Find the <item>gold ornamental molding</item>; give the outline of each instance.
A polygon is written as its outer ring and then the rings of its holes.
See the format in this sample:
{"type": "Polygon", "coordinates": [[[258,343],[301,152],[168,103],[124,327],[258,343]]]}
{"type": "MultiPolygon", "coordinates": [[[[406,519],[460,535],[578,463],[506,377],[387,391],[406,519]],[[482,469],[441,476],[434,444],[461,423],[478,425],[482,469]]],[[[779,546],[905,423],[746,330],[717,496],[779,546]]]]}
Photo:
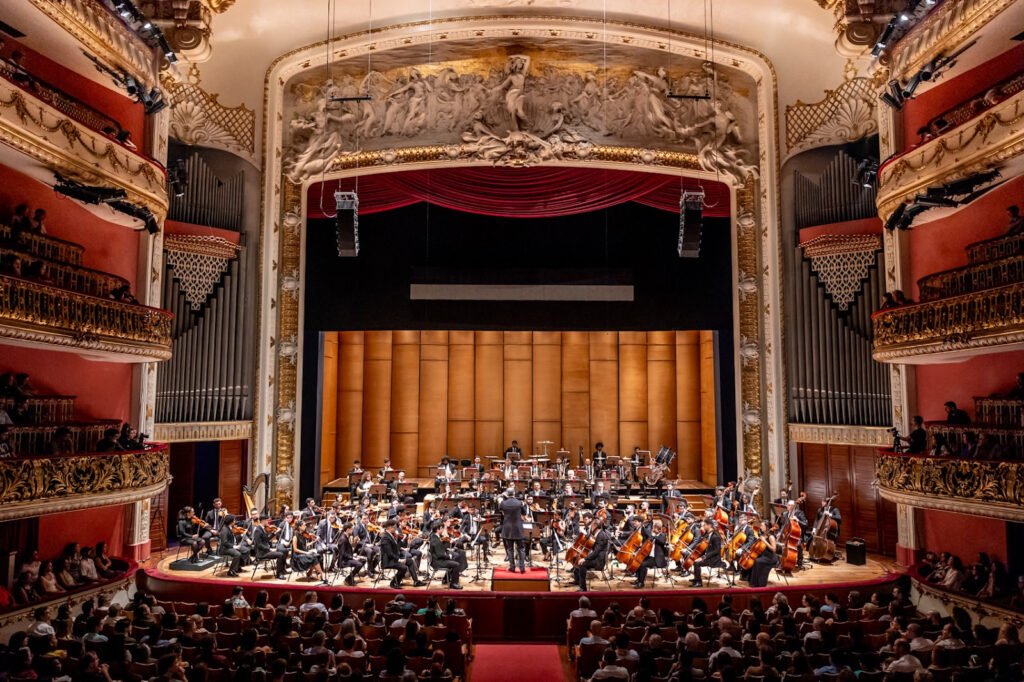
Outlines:
{"type": "Polygon", "coordinates": [[[875,473],[881,497],[896,503],[922,508],[977,515],[1017,522],[1024,521],[1024,464],[1015,462],[990,462],[938,457],[913,456],[880,451],[875,461],[875,473]]]}
{"type": "Polygon", "coordinates": [[[171,480],[167,445],[159,445],[149,450],[123,453],[69,456],[0,459],[0,521],[89,508],[123,504],[151,498],[162,493],[171,480]]]}
{"type": "Polygon", "coordinates": [[[839,425],[797,424],[792,422],[789,426],[789,438],[791,442],[820,444],[884,447],[893,443],[889,428],[839,425]]]}
{"type": "MultiPolygon", "coordinates": [[[[953,607],[960,607],[973,614],[980,621],[991,619],[1000,623],[1009,623],[1019,629],[1024,627],[1024,615],[1019,611],[1015,611],[992,601],[982,600],[967,594],[953,592],[920,580],[912,570],[910,575],[913,587],[917,589],[921,595],[937,601],[949,610],[953,607]]],[[[928,608],[917,599],[913,600],[922,612],[927,612],[928,608]]],[[[996,624],[983,623],[990,627],[996,624]]]]}
{"type": "Polygon", "coordinates": [[[167,360],[171,357],[171,313],[158,309],[85,295],[12,277],[0,276],[0,337],[16,345],[46,346],[59,350],[69,350],[88,355],[99,356],[111,361],[132,362],[167,360]]]}
{"type": "Polygon", "coordinates": [[[878,132],[876,81],[872,78],[852,77],[833,90],[826,90],[823,99],[812,103],[805,103],[799,100],[795,104],[786,106],[786,133],[787,157],[809,149],[855,141],[878,132]]]}
{"type": "Polygon", "coordinates": [[[0,79],[0,142],[39,163],[46,169],[89,185],[102,185],[125,190],[128,202],[148,208],[160,223],[164,220],[168,207],[165,172],[160,164],[96,131],[77,122],[5,79],[0,79]]]}
{"type": "Polygon", "coordinates": [[[904,80],[936,57],[945,54],[950,54],[1005,10],[1014,4],[1015,0],[945,0],[928,12],[920,22],[883,54],[880,61],[888,65],[892,78],[904,80]]]}
{"type": "Polygon", "coordinates": [[[233,422],[205,422],[183,423],[155,423],[153,433],[153,439],[162,442],[191,442],[237,440],[248,440],[252,435],[252,421],[235,421],[233,422]]]}
{"type": "Polygon", "coordinates": [[[959,356],[1006,350],[1010,346],[1024,343],[1024,284],[1019,283],[969,294],[889,309],[876,313],[873,320],[874,333],[873,358],[880,362],[910,363],[935,361],[938,355],[959,356]]]}
{"type": "Polygon", "coordinates": [[[210,93],[202,88],[198,65],[192,64],[185,79],[175,80],[170,71],[164,72],[163,83],[171,109],[170,114],[170,135],[181,142],[190,145],[217,148],[252,159],[255,150],[255,111],[243,104],[231,108],[221,104],[217,93],[210,93]]]}
{"type": "Polygon", "coordinates": [[[909,151],[887,163],[880,169],[877,202],[880,217],[884,222],[901,203],[909,201],[928,187],[947,183],[983,171],[995,168],[1006,162],[1024,154],[1024,91],[1019,93],[989,109],[975,120],[952,130],[909,151]]]}
{"type": "MultiPolygon", "coordinates": [[[[312,182],[342,178],[358,173],[495,164],[462,144],[417,144],[416,137],[395,140],[395,148],[340,152],[319,171],[301,179],[287,174],[285,144],[290,135],[285,97],[293,78],[322,66],[328,51],[342,69],[346,60],[364,60],[367,52],[383,58],[386,51],[442,43],[493,45],[493,41],[579,41],[581,45],[625,45],[632,49],[704,59],[702,37],[632,23],[547,16],[511,16],[457,17],[374,29],[373,34],[357,33],[338,37],[329,48],[322,42],[284,54],[270,66],[266,80],[263,121],[263,236],[261,240],[258,378],[255,414],[253,474],[270,473],[273,496],[278,504],[293,504],[298,473],[298,435],[302,408],[299,388],[304,364],[300,353],[296,356],[293,339],[301,336],[303,294],[302,256],[306,189],[312,182]]],[[[752,346],[737,369],[739,466],[752,475],[765,477],[766,490],[785,475],[785,423],[779,395],[785,395],[781,367],[781,310],[777,219],[779,198],[774,190],[778,167],[778,139],[776,77],[770,62],[761,54],[737,44],[720,42],[714,51],[720,64],[742,71],[753,79],[750,100],[757,104],[745,136],[757,138],[756,172],[743,179],[720,177],[732,187],[736,258],[735,280],[736,338],[746,337],[752,346]]],[[[696,154],[668,149],[646,149],[624,141],[620,146],[596,143],[552,150],[540,144],[540,153],[525,160],[524,165],[593,166],[717,179],[696,154]]]]}
{"type": "Polygon", "coordinates": [[[125,71],[149,89],[158,84],[159,61],[155,52],[136,32],[128,28],[118,17],[96,0],[28,0],[38,9],[78,41],[87,53],[95,56],[108,66],[125,71]]]}

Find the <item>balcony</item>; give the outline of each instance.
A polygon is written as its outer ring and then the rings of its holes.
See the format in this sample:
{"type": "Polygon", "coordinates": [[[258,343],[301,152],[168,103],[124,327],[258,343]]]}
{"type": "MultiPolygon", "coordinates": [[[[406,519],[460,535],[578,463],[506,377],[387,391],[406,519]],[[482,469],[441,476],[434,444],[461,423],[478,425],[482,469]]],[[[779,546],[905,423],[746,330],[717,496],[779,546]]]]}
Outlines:
{"type": "Polygon", "coordinates": [[[895,362],[912,364],[962,360],[971,355],[1009,350],[1024,345],[1024,282],[1011,285],[879,311],[873,316],[874,332],[873,359],[882,362],[895,362]]]}
{"type": "MultiPolygon", "coordinates": [[[[106,117],[52,88],[17,82],[0,70],[0,162],[18,168],[41,182],[53,185],[55,173],[93,185],[125,190],[127,202],[149,209],[160,223],[166,215],[168,205],[165,171],[160,164],[130,146],[123,144],[115,139],[119,126],[106,117]]],[[[104,215],[111,220],[108,210],[104,215]]]]}
{"type": "Polygon", "coordinates": [[[162,444],[142,451],[43,457],[18,457],[0,460],[0,521],[82,509],[130,503],[162,494],[170,482],[168,446],[162,444]]]}
{"type": "MultiPolygon", "coordinates": [[[[976,173],[998,168],[1003,178],[1012,178],[1024,172],[1024,91],[1019,91],[969,121],[950,130],[891,159],[880,168],[877,201],[880,216],[883,221],[887,220],[900,204],[913,202],[915,196],[925,193],[926,189],[967,177],[976,173]]],[[[934,209],[921,214],[914,226],[947,216],[950,209],[934,209]]]]}
{"type": "Polygon", "coordinates": [[[1005,461],[979,461],[954,458],[907,455],[894,453],[890,450],[880,450],[876,458],[875,473],[881,496],[893,502],[923,508],[978,515],[1019,522],[1024,520],[1024,463],[1005,461]]]}
{"type": "Polygon", "coordinates": [[[0,338],[14,344],[64,350],[113,362],[137,362],[167,360],[171,355],[171,314],[165,311],[140,305],[124,303],[70,291],[9,276],[0,276],[0,338]]]}

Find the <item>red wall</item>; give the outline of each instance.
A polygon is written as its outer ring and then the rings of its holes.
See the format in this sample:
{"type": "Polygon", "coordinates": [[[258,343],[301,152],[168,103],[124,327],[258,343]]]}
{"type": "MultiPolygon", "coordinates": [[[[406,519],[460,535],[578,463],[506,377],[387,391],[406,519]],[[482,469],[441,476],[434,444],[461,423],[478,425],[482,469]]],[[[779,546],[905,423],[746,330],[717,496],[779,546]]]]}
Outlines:
{"type": "Polygon", "coordinates": [[[1013,387],[1017,373],[1024,370],[1024,351],[1016,351],[974,357],[966,362],[916,366],[917,405],[918,413],[926,420],[945,420],[943,403],[949,400],[956,402],[958,406],[974,416],[973,398],[987,396],[995,392],[1004,392],[1013,387]]]}
{"type": "Polygon", "coordinates": [[[11,371],[22,371],[30,374],[34,385],[43,392],[76,396],[76,418],[106,418],[128,420],[130,413],[130,397],[132,377],[132,366],[127,363],[110,363],[87,360],[73,353],[25,348],[5,345],[0,347],[0,373],[11,371]]]}
{"type": "Polygon", "coordinates": [[[139,148],[144,150],[145,116],[143,107],[125,94],[102,86],[25,46],[9,39],[3,55],[8,56],[17,48],[25,55],[22,64],[29,73],[119,122],[122,127],[131,132],[132,139],[139,148]]]}
{"type": "Polygon", "coordinates": [[[944,81],[913,99],[906,102],[903,109],[904,149],[917,145],[918,138],[917,131],[934,117],[965,101],[985,92],[990,87],[1017,74],[1024,63],[1024,43],[985,63],[978,66],[948,81],[944,81]]]}
{"type": "Polygon", "coordinates": [[[920,510],[924,528],[921,537],[925,550],[939,552],[947,551],[960,557],[965,564],[974,563],[979,552],[987,552],[990,557],[1006,562],[1007,556],[1007,541],[1006,522],[987,518],[933,510],[920,510]]]}
{"type": "Polygon", "coordinates": [[[139,234],[131,228],[106,222],[73,200],[56,194],[52,189],[12,168],[0,165],[0,220],[9,225],[15,206],[26,202],[32,209],[43,208],[47,211],[47,230],[52,236],[84,246],[83,265],[123,277],[131,283],[134,292],[136,283],[139,234]]]}
{"type": "Polygon", "coordinates": [[[124,538],[126,505],[113,506],[39,517],[38,525],[39,549],[42,558],[52,558],[58,556],[69,543],[77,542],[83,545],[94,545],[101,540],[107,542],[110,556],[123,556],[125,551],[124,538]]]}
{"type": "Polygon", "coordinates": [[[964,248],[971,243],[1005,234],[1008,224],[1007,207],[1014,204],[1020,205],[1024,190],[1024,177],[1018,177],[989,192],[968,206],[945,218],[927,223],[910,231],[911,278],[913,282],[912,297],[918,299],[917,281],[924,276],[968,264],[964,248]]]}

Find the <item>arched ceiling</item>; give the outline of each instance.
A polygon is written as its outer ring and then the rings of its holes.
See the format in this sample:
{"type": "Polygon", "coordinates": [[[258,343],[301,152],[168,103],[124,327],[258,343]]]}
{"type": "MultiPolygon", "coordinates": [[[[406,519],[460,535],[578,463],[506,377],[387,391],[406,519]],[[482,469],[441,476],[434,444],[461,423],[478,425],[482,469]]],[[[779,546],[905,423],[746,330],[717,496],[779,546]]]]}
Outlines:
{"type": "MultiPolygon", "coordinates": [[[[798,100],[815,101],[843,81],[845,60],[835,51],[834,15],[813,0],[720,0],[706,3],[693,0],[496,0],[337,0],[332,21],[328,21],[328,0],[245,0],[214,16],[211,58],[198,66],[203,91],[216,95],[223,106],[244,105],[256,111],[258,132],[261,123],[266,70],[279,56],[326,39],[329,22],[334,36],[366,30],[371,17],[375,29],[402,23],[463,16],[509,16],[512,24],[516,15],[600,18],[638,23],[660,28],[669,27],[694,34],[713,33],[716,39],[746,46],[766,55],[776,71],[780,109],[798,100]]],[[[188,66],[178,66],[184,74],[188,66]]]]}

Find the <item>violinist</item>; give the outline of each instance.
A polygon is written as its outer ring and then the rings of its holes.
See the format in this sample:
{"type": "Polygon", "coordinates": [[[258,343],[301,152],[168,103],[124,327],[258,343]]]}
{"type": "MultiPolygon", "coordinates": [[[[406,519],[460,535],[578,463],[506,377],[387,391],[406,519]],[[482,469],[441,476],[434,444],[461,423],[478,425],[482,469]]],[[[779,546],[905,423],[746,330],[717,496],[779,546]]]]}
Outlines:
{"type": "Polygon", "coordinates": [[[262,517],[259,524],[253,529],[253,539],[255,551],[255,557],[257,561],[266,560],[276,560],[275,574],[278,579],[286,579],[286,552],[279,549],[276,541],[277,529],[272,525],[270,517],[262,517]]]}
{"type": "Polygon", "coordinates": [[[223,501],[218,497],[213,500],[212,507],[204,516],[205,521],[209,527],[208,531],[211,535],[219,533],[226,517],[228,513],[223,505],[223,501]]]}
{"type": "Polygon", "coordinates": [[[668,565],[668,556],[667,535],[660,519],[655,519],[649,528],[643,527],[643,540],[653,542],[653,547],[650,553],[644,560],[636,572],[636,581],[633,586],[638,589],[644,588],[647,574],[651,567],[666,569],[668,565]]]}
{"type": "Polygon", "coordinates": [[[325,516],[316,526],[315,532],[318,540],[318,546],[322,551],[337,556],[341,533],[341,525],[339,524],[336,512],[332,510],[328,512],[325,516]]]}
{"type": "Polygon", "coordinates": [[[300,518],[296,523],[292,537],[291,554],[291,560],[293,569],[298,572],[305,572],[307,578],[319,578],[322,586],[328,584],[322,567],[320,554],[315,547],[316,535],[308,529],[308,523],[300,518]]]}
{"type": "Polygon", "coordinates": [[[314,498],[310,497],[306,499],[306,506],[301,511],[299,515],[301,519],[308,521],[316,517],[320,516],[323,510],[316,505],[314,498]]]}
{"type": "Polygon", "coordinates": [[[359,541],[352,535],[353,527],[352,523],[346,523],[343,527],[340,534],[337,538],[337,549],[334,562],[334,569],[341,571],[347,568],[352,569],[344,581],[346,586],[355,586],[355,577],[366,564],[366,557],[356,554],[356,547],[359,541]]]}
{"type": "Polygon", "coordinates": [[[718,532],[714,532],[713,522],[709,519],[703,519],[702,524],[702,537],[708,537],[708,545],[703,555],[695,561],[693,569],[694,577],[691,581],[691,585],[703,588],[702,569],[707,568],[709,577],[711,569],[723,566],[721,555],[722,549],[722,537],[718,532]]]}
{"type": "Polygon", "coordinates": [[[201,536],[203,529],[196,522],[197,518],[192,507],[186,506],[179,511],[177,523],[177,535],[181,545],[189,547],[190,552],[189,563],[198,563],[200,549],[204,544],[204,540],[201,536]]]}
{"type": "Polygon", "coordinates": [[[359,542],[360,550],[367,560],[368,571],[371,575],[376,573],[381,557],[381,550],[379,545],[375,544],[374,539],[375,533],[370,529],[377,527],[370,523],[370,518],[369,513],[363,511],[353,529],[353,535],[359,542]]]}
{"type": "Polygon", "coordinates": [[[285,511],[280,518],[277,524],[280,532],[277,534],[278,548],[286,554],[292,550],[293,544],[295,517],[294,513],[290,511],[285,511]]]}
{"type": "Polygon", "coordinates": [[[442,525],[442,521],[435,521],[432,526],[429,542],[429,550],[431,567],[436,570],[445,569],[446,573],[443,584],[447,584],[452,589],[458,590],[463,589],[459,583],[460,574],[468,566],[465,554],[462,550],[454,549],[450,550],[440,536],[439,532],[442,525]]]}
{"type": "Polygon", "coordinates": [[[484,548],[482,555],[483,562],[485,566],[489,565],[489,558],[486,550],[489,544],[488,536],[481,532],[482,517],[475,511],[469,510],[462,516],[462,533],[467,540],[470,548],[481,546],[484,548]]]}
{"type": "Polygon", "coordinates": [[[580,591],[587,592],[587,572],[591,570],[603,570],[605,566],[610,543],[610,538],[601,521],[595,519],[590,526],[590,533],[594,540],[593,546],[585,558],[573,568],[573,575],[580,591]]]}
{"type": "Polygon", "coordinates": [[[244,542],[245,531],[239,526],[234,525],[234,517],[226,514],[223,518],[218,534],[219,539],[218,550],[221,557],[229,557],[228,576],[233,577],[238,577],[243,559],[247,560],[251,548],[244,542]],[[242,529],[242,534],[235,533],[236,529],[242,529]]]}
{"type": "Polygon", "coordinates": [[[382,569],[393,569],[395,573],[393,578],[389,585],[392,589],[400,589],[402,581],[407,574],[411,574],[414,578],[414,587],[420,587],[425,585],[418,576],[414,559],[406,554],[404,556],[401,548],[397,521],[393,519],[385,522],[384,530],[381,534],[380,545],[381,565],[382,569]]]}

